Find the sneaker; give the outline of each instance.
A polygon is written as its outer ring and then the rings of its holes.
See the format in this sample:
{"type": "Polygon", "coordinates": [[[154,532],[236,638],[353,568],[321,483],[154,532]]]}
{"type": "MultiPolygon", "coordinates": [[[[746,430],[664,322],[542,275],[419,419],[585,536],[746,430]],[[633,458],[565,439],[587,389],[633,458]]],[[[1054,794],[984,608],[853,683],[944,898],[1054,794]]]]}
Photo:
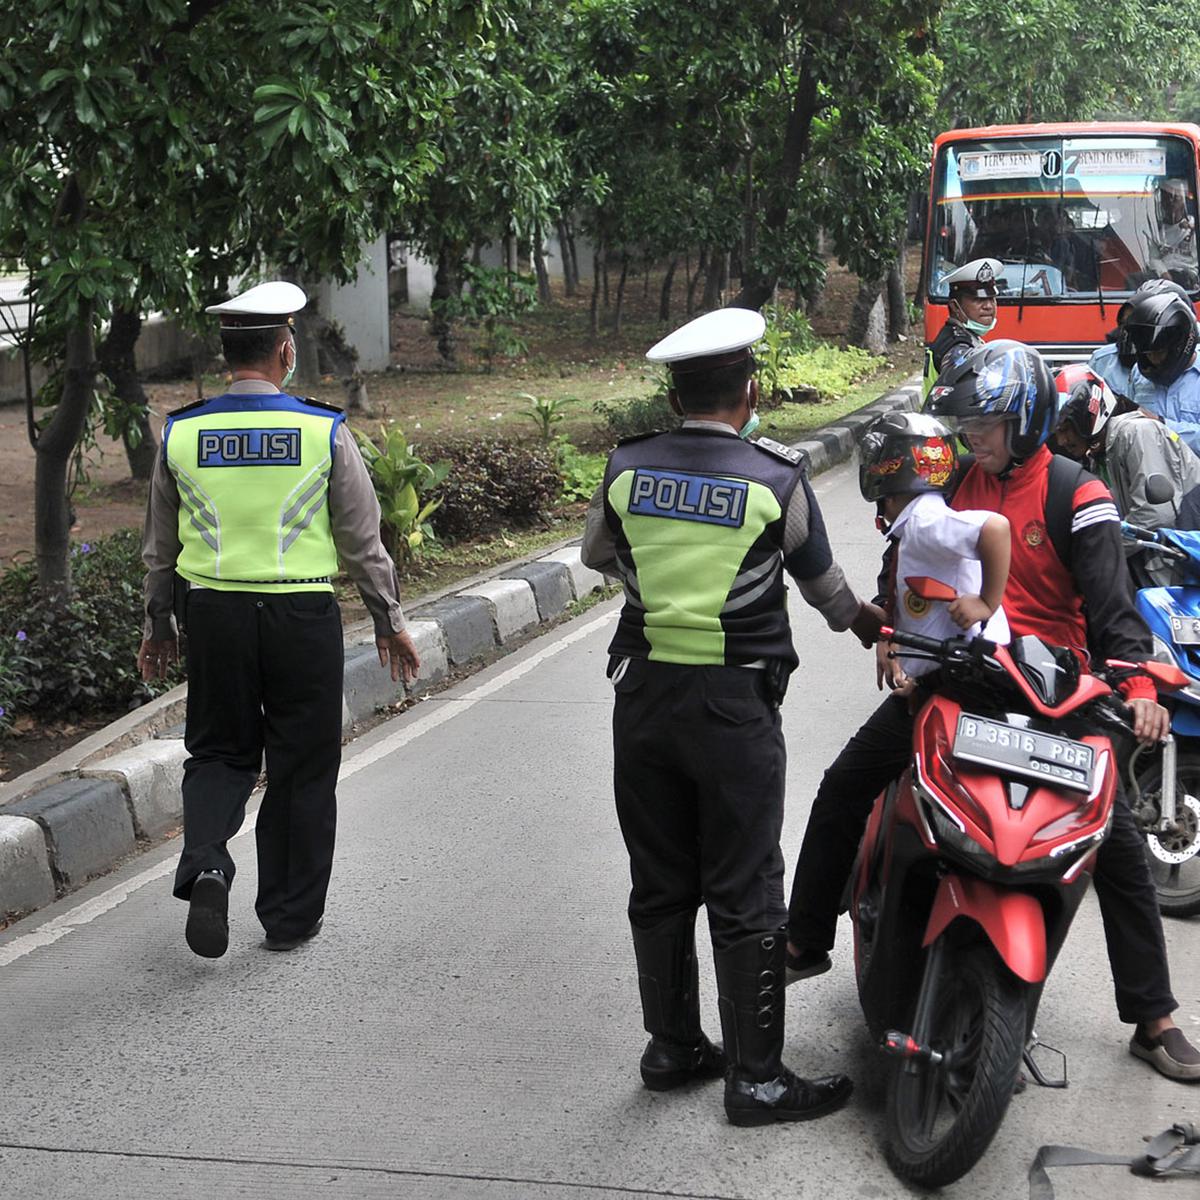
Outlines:
{"type": "Polygon", "coordinates": [[[1200,1053],[1188,1040],[1182,1030],[1176,1027],[1169,1028],[1156,1037],[1150,1037],[1138,1026],[1130,1042],[1130,1053],[1147,1062],[1163,1075],[1174,1080],[1193,1082],[1200,1081],[1200,1053]]]}
{"type": "Polygon", "coordinates": [[[228,882],[222,871],[214,869],[201,872],[193,882],[185,931],[185,939],[190,949],[198,956],[217,959],[226,953],[228,945],[228,882]]]}
{"type": "Polygon", "coordinates": [[[786,983],[789,985],[797,981],[822,974],[830,970],[832,965],[830,955],[825,950],[802,949],[794,954],[789,948],[786,955],[786,983]]]}
{"type": "Polygon", "coordinates": [[[712,1080],[724,1077],[727,1061],[721,1047],[713,1045],[702,1033],[698,1042],[693,1045],[681,1045],[653,1035],[640,1061],[640,1070],[644,1085],[648,1090],[659,1091],[670,1090],[690,1082],[712,1080]]]}

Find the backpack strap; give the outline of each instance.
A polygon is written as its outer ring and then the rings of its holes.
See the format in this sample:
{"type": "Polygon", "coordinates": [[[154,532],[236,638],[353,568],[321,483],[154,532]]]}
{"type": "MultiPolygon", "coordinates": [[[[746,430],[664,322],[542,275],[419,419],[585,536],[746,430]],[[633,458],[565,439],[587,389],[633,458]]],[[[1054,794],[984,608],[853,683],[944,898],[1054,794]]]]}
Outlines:
{"type": "Polygon", "coordinates": [[[1069,458],[1056,454],[1051,457],[1045,506],[1045,519],[1048,536],[1059,559],[1067,569],[1071,571],[1071,534],[1074,497],[1078,488],[1090,475],[1080,464],[1069,458]]]}

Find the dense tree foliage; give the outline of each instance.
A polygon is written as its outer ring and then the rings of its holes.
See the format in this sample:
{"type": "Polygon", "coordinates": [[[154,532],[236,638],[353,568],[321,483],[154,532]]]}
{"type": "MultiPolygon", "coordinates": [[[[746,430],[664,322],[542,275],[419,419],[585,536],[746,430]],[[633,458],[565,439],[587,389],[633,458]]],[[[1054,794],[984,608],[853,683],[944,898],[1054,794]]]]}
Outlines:
{"type": "Polygon", "coordinates": [[[663,317],[677,266],[687,277],[688,306],[763,305],[781,282],[811,296],[823,278],[822,238],[862,279],[869,302],[898,253],[909,194],[922,185],[932,135],[952,124],[1139,114],[1195,116],[1200,0],[1117,0],[1100,10],[1079,0],[842,0],[345,0],[34,0],[0,9],[0,261],[28,272],[38,304],[33,333],[37,353],[54,368],[38,442],[37,541],[42,583],[54,594],[69,591],[65,473],[93,401],[98,364],[126,398],[125,429],[148,428],[131,355],[142,314],[159,309],[189,321],[233,279],[269,269],[304,279],[351,274],[364,241],[396,228],[437,266],[438,312],[451,316],[468,265],[485,243],[533,249],[535,263],[548,231],[559,229],[570,284],[574,232],[589,235],[596,249],[594,306],[610,266],[618,273],[616,322],[630,265],[666,264],[663,317]]]}

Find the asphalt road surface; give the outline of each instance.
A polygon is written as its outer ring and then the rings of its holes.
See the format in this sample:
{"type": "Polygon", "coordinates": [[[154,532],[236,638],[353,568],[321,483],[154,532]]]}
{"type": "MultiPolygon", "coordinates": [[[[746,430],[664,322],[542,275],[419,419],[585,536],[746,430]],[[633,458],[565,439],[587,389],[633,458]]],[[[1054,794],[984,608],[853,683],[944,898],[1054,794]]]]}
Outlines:
{"type": "MultiPolygon", "coordinates": [[[[405,1200],[609,1200],[631,1196],[825,1200],[916,1195],[890,1175],[880,1149],[883,1121],[880,1061],[860,1021],[845,926],[831,973],[788,990],[786,1059],[804,1074],[847,1069],[859,1086],[846,1110],[812,1124],[737,1131],[724,1121],[719,1083],[661,1095],[642,1090],[636,1066],[644,1041],[624,911],[629,875],[610,797],[610,696],[602,669],[617,607],[604,605],[348,746],[344,759],[338,853],[324,932],[293,954],[265,953],[253,914],[254,841],[243,832],[232,846],[240,871],[231,899],[231,950],[217,962],[193,958],[182,940],[185,907],[169,896],[176,846],[169,843],[0,935],[0,1195],[6,1200],[149,1197],[398,1198],[405,1200]]],[[[1070,1089],[1020,1094],[983,1162],[944,1196],[1022,1200],[1030,1158],[1047,1141],[1136,1154],[1143,1136],[1200,1115],[1200,1088],[1170,1083],[1127,1054],[1128,1030],[1117,1021],[1096,906],[1087,900],[1046,991],[1038,1032],[1069,1055],[1070,1089]]],[[[796,601],[793,608],[802,664],[783,709],[791,757],[784,848],[790,871],[820,772],[877,700],[870,655],[796,601]]],[[[846,467],[817,481],[835,550],[856,586],[871,591],[880,541],[846,467]]],[[[1060,1200],[1106,1195],[1161,1200],[1195,1195],[1195,1182],[1151,1183],[1109,1166],[1056,1172],[1060,1200]]],[[[1181,1026],[1200,1039],[1200,962],[1197,923],[1167,923],[1181,1026]]],[[[709,951],[700,924],[702,1000],[709,1033],[719,1036],[709,951]]]]}

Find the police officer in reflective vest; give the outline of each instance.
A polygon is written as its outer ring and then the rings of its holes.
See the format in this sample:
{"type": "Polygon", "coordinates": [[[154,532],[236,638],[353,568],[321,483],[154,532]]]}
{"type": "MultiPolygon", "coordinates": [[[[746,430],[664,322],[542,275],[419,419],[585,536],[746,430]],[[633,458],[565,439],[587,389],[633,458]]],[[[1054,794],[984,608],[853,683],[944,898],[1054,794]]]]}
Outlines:
{"type": "Polygon", "coordinates": [[[187,631],[188,687],[183,790],[184,843],[173,892],[189,904],[185,940],[198,956],[221,957],[228,946],[227,896],[236,869],[225,844],[237,832],[265,757],[267,785],[256,823],[259,884],[255,908],[270,950],[291,950],[320,931],[331,870],[336,820],[335,787],[340,763],[343,657],[341,621],[331,582],[340,556],[373,618],[380,661],[397,681],[413,679],[420,662],[401,613],[395,569],[379,538],[380,509],[360,453],[339,409],[283,392],[295,368],[294,314],[308,302],[304,291],[289,283],[272,281],[205,310],[220,315],[222,347],[234,377],[228,393],[169,413],[150,494],[144,542],[146,628],[138,659],[143,678],[161,678],[178,654],[178,629],[187,631]]]}
{"type": "Polygon", "coordinates": [[[672,432],[624,440],[614,452],[589,509],[583,552],[584,563],[622,580],[626,597],[610,652],[617,813],[630,857],[632,884],[629,909],[645,1027],[651,1037],[640,1062],[644,1085],[655,1091],[725,1075],[725,1113],[737,1126],[809,1119],[840,1108],[853,1088],[845,1075],[805,1081],[783,1065],[785,917],[780,846],[785,778],[785,752],[778,709],[790,673],[797,665],[787,614],[785,570],[835,631],[850,628],[868,645],[878,632],[882,613],[853,594],[834,558],[798,452],[765,439],[745,440],[757,424],[755,366],[750,347],[765,331],[758,312],[728,308],[695,319],[654,346],[646,357],[671,367],[670,404],[684,422],[672,432]],[[696,911],[705,904],[715,955],[724,1050],[711,1044],[701,1028],[694,936],[696,911]]]}
{"type": "Polygon", "coordinates": [[[927,345],[922,395],[927,395],[942,370],[964,358],[970,351],[983,344],[983,336],[994,328],[997,320],[997,290],[1007,284],[1001,276],[1005,265],[996,258],[981,258],[967,263],[943,276],[940,283],[949,288],[948,319],[934,341],[927,345]]]}

